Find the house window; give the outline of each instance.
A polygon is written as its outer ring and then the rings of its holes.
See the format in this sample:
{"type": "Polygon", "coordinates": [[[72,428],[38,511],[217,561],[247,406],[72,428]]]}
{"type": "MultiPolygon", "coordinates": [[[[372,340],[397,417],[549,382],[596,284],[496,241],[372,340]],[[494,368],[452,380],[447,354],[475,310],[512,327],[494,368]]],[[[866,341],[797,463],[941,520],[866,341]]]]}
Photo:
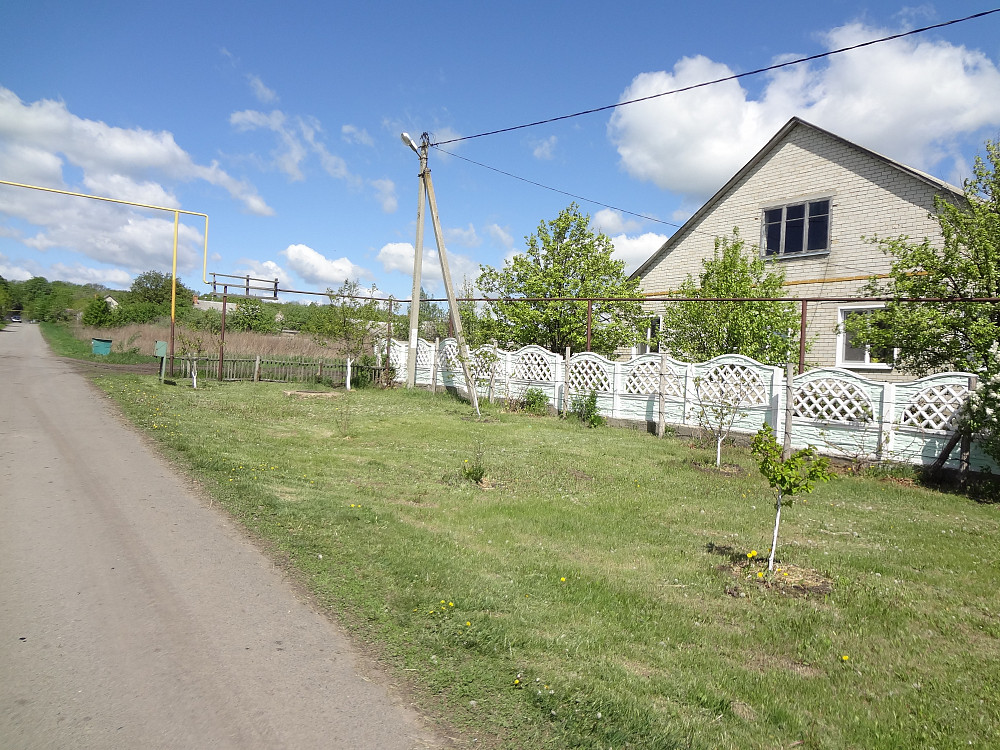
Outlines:
{"type": "Polygon", "coordinates": [[[854,335],[847,331],[845,324],[852,316],[869,314],[874,308],[851,308],[840,310],[840,324],[838,328],[838,340],[837,363],[839,367],[852,368],[890,369],[895,358],[896,350],[892,348],[873,348],[856,341],[854,335]]]}
{"type": "Polygon", "coordinates": [[[648,320],[644,338],[645,340],[639,343],[636,353],[640,355],[650,353],[655,353],[659,352],[659,340],[660,328],[662,320],[662,316],[654,316],[648,320]]]}
{"type": "Polygon", "coordinates": [[[828,252],[830,242],[830,199],[818,200],[788,205],[764,210],[763,225],[763,246],[765,256],[784,256],[806,253],[828,252]]]}

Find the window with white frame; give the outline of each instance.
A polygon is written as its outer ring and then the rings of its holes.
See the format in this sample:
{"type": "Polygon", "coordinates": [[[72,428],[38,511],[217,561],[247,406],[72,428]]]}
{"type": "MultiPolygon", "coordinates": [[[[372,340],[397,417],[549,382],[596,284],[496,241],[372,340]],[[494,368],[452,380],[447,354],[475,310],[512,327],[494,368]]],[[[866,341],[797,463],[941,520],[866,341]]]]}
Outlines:
{"type": "Polygon", "coordinates": [[[659,335],[662,322],[662,316],[653,316],[647,320],[647,327],[645,331],[644,340],[639,343],[636,349],[636,355],[659,352],[659,335]]]}
{"type": "Polygon", "coordinates": [[[839,316],[837,355],[837,365],[846,368],[891,369],[895,356],[896,350],[889,348],[877,349],[856,341],[854,335],[846,330],[846,324],[850,317],[857,315],[868,315],[878,307],[853,307],[840,309],[839,316]]]}
{"type": "Polygon", "coordinates": [[[768,257],[782,257],[803,254],[828,252],[830,245],[830,224],[831,202],[830,198],[826,198],[763,209],[762,242],[763,254],[768,257]]]}

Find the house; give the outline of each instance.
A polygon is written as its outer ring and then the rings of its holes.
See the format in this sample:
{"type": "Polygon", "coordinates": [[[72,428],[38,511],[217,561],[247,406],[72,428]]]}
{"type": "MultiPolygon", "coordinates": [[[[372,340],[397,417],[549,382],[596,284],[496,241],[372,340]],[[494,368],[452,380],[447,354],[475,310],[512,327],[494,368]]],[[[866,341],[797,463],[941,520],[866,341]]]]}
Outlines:
{"type": "MultiPolygon", "coordinates": [[[[787,297],[859,297],[857,302],[809,302],[806,307],[807,340],[812,344],[806,360],[812,365],[843,367],[875,380],[902,380],[910,378],[895,372],[874,353],[853,344],[841,329],[845,318],[879,306],[878,302],[864,300],[860,291],[870,278],[888,273],[892,260],[865,238],[907,236],[916,241],[941,237],[939,225],[933,217],[935,195],[956,200],[963,194],[960,189],[794,117],[632,275],[639,278],[645,296],[660,296],[672,293],[689,274],[696,279],[702,270],[702,260],[713,256],[715,238],[730,235],[735,226],[749,243],[756,244],[764,257],[781,264],[785,272],[787,297]]],[[[654,314],[664,303],[648,303],[648,309],[654,314]]]]}

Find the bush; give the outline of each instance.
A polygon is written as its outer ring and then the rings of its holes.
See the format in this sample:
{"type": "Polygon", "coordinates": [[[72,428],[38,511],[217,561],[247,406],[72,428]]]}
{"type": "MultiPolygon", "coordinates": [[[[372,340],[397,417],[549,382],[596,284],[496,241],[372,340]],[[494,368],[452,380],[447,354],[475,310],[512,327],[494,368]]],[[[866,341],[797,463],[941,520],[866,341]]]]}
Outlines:
{"type": "Polygon", "coordinates": [[[522,401],[524,412],[541,416],[548,414],[549,401],[547,396],[544,391],[538,388],[530,388],[525,391],[522,401]]]}
{"type": "Polygon", "coordinates": [[[594,428],[604,425],[606,420],[598,413],[597,402],[597,394],[596,390],[592,390],[585,396],[581,395],[573,398],[570,408],[570,413],[588,428],[594,428]]]}

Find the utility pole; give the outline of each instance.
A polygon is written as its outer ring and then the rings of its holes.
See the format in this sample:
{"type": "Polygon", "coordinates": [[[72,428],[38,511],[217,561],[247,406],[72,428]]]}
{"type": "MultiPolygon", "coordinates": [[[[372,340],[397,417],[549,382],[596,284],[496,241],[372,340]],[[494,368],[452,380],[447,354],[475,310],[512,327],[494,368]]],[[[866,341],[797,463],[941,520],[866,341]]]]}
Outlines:
{"type": "Polygon", "coordinates": [[[407,358],[407,367],[406,388],[413,388],[415,384],[419,331],[419,311],[421,284],[422,258],[422,250],[424,223],[425,187],[424,174],[427,170],[427,155],[429,144],[427,138],[422,139],[420,150],[407,133],[401,133],[401,140],[418,155],[420,162],[420,170],[418,174],[418,202],[413,279],[409,316],[409,342],[407,358]]]}
{"type": "Polygon", "coordinates": [[[420,264],[422,251],[423,207],[425,196],[430,209],[432,225],[435,236],[449,308],[450,319],[459,350],[459,358],[470,399],[477,415],[481,417],[475,380],[472,373],[470,352],[465,337],[449,270],[443,234],[440,223],[430,169],[427,165],[427,152],[430,146],[428,133],[422,134],[419,151],[409,134],[403,133],[401,138],[405,144],[417,153],[421,162],[417,233],[415,250],[414,293],[411,298],[410,327],[410,342],[407,365],[408,369],[407,386],[411,388],[415,381],[415,369],[417,346],[417,326],[419,307],[420,264]]]}

